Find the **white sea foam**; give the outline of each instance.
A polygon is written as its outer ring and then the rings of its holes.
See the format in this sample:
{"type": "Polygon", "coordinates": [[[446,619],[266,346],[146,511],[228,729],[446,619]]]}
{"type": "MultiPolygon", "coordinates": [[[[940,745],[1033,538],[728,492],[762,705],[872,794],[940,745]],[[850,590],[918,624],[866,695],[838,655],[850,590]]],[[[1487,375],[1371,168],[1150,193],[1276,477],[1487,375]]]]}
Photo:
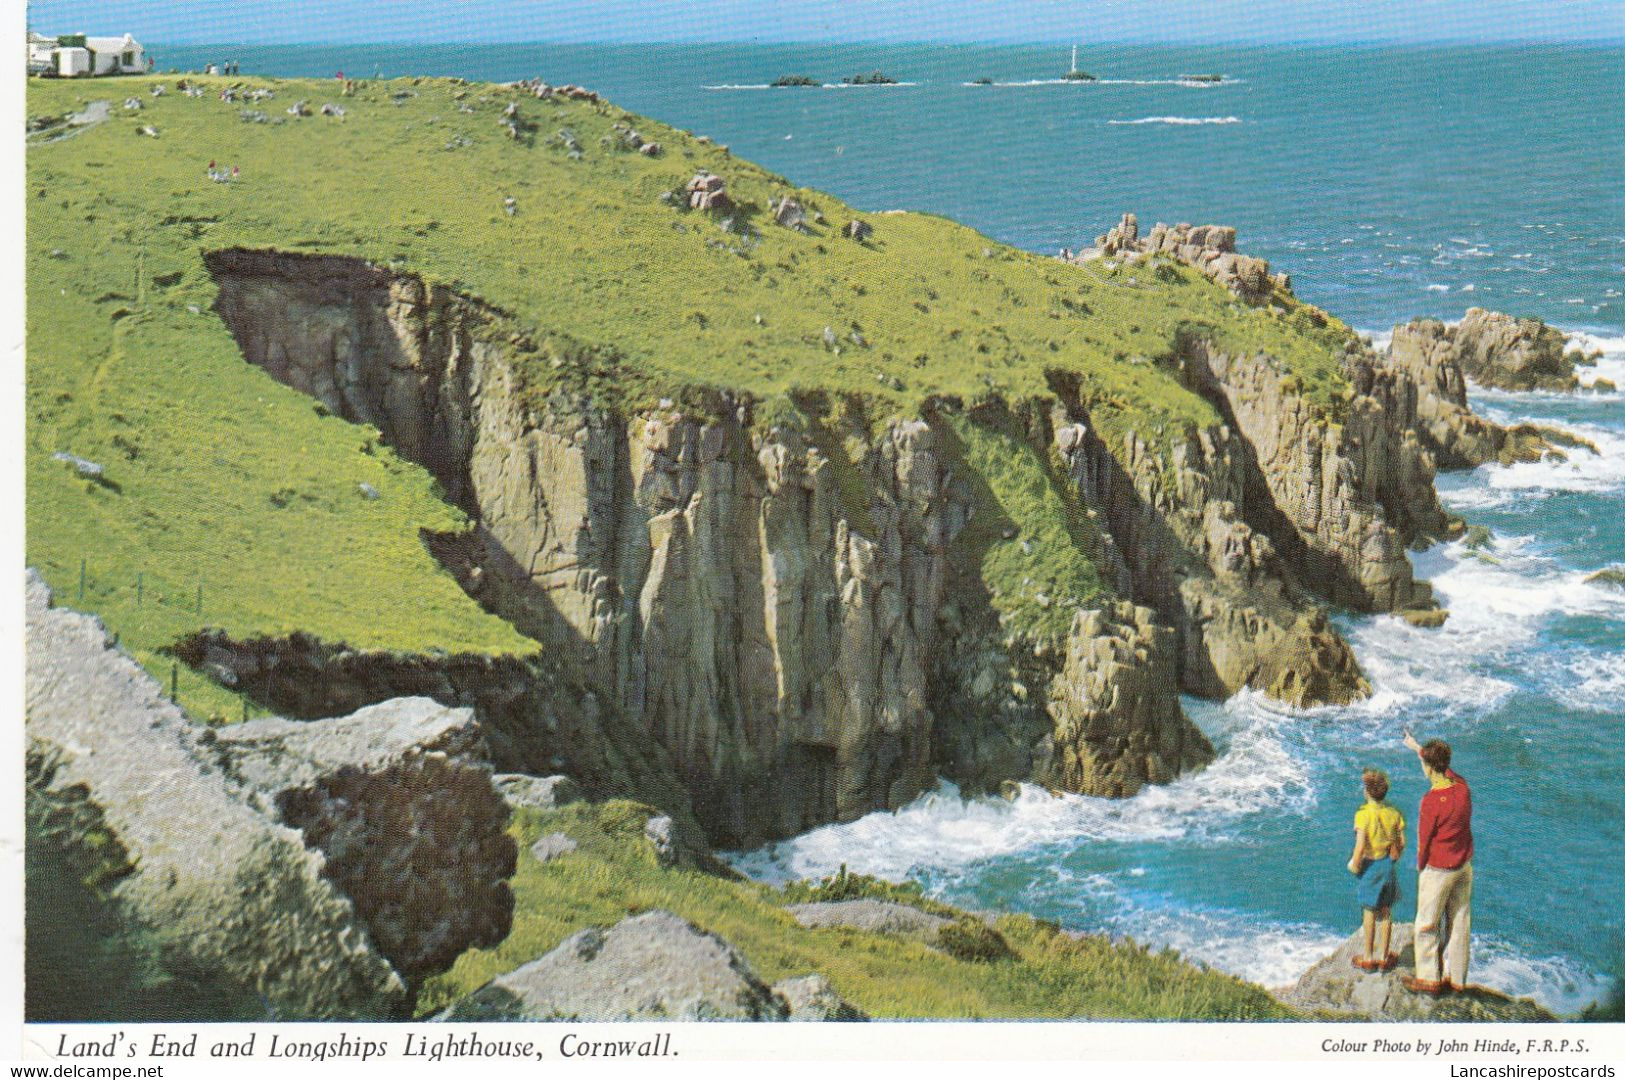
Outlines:
{"type": "Polygon", "coordinates": [[[1558,1015],[1570,1015],[1603,998],[1610,989],[1609,980],[1601,973],[1589,970],[1569,958],[1529,956],[1493,938],[1474,934],[1468,979],[1471,983],[1483,985],[1515,997],[1531,997],[1558,1015]]]}
{"type": "MultiPolygon", "coordinates": [[[[1439,483],[1441,499],[1451,510],[1466,511],[1506,507],[1563,492],[1603,494],[1625,490],[1625,432],[1599,425],[1552,419],[1548,422],[1586,440],[1598,449],[1595,453],[1583,447],[1566,450],[1566,461],[1551,457],[1543,461],[1481,466],[1464,482],[1447,477],[1439,483]]],[[[1539,394],[1481,391],[1475,394],[1484,404],[1478,411],[1499,422],[1515,422],[1524,418],[1504,407],[1540,398],[1539,394]]]]}
{"type": "MultiPolygon", "coordinates": [[[[1345,728],[1342,738],[1359,744],[1367,733],[1374,746],[1391,738],[1391,718],[1419,704],[1465,720],[1489,714],[1518,689],[1512,681],[1485,670],[1486,661],[1512,662],[1531,645],[1552,617],[1585,614],[1625,619],[1625,592],[1586,580],[1588,572],[1565,569],[1539,553],[1532,537],[1499,537],[1475,551],[1463,541],[1439,546],[1414,557],[1418,576],[1429,580],[1450,617],[1440,629],[1420,629],[1393,615],[1359,620],[1347,634],[1373,687],[1373,696],[1344,710],[1348,716],[1367,715],[1374,724],[1368,733],[1345,728]]],[[[1585,702],[1606,700],[1610,677],[1625,678],[1625,665],[1575,675],[1570,684],[1576,707],[1591,708],[1585,702]]]]}
{"type": "Polygon", "coordinates": [[[966,799],[947,781],[898,811],[874,813],[849,823],[829,825],[739,857],[737,865],[751,876],[771,880],[826,876],[844,864],[859,872],[898,881],[922,870],[960,868],[987,859],[1080,839],[1122,843],[1199,839],[1206,844],[1230,841],[1229,826],[1242,816],[1266,810],[1304,813],[1315,804],[1300,738],[1286,744],[1295,713],[1248,691],[1222,706],[1193,703],[1193,711],[1208,721],[1208,729],[1223,741],[1228,730],[1228,750],[1206,769],[1164,786],[1148,786],[1131,799],[1119,800],[1052,794],[1034,785],[1023,785],[1013,801],[994,796],[966,799]]]}
{"type": "Polygon", "coordinates": [[[1155,116],[1129,120],[1108,120],[1107,125],[1134,125],[1159,124],[1181,126],[1219,125],[1238,124],[1244,122],[1236,116],[1216,117],[1155,116]]]}
{"type": "Polygon", "coordinates": [[[1599,713],[1619,719],[1621,710],[1621,703],[1625,701],[1625,653],[1613,652],[1602,653],[1589,651],[1580,654],[1564,665],[1568,678],[1552,688],[1553,695],[1565,705],[1578,710],[1599,713]]]}
{"type": "Polygon", "coordinates": [[[1625,336],[1596,334],[1584,331],[1570,333],[1567,339],[1567,347],[1588,355],[1600,350],[1602,354],[1593,365],[1580,366],[1576,372],[1582,385],[1589,388],[1598,378],[1608,379],[1618,387],[1625,387],[1625,336]]]}

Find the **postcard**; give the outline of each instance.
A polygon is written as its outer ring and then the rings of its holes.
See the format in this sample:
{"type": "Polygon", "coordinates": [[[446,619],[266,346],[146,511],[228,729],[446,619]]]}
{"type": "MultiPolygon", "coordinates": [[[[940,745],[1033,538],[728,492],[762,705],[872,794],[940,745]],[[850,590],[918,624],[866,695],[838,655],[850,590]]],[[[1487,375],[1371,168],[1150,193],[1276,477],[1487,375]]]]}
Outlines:
{"type": "Polygon", "coordinates": [[[23,181],[26,553],[17,601],[26,656],[23,1051],[80,1065],[528,1062],[579,1058],[961,1056],[1296,1058],[1345,1067],[1376,1059],[1599,1069],[1625,1052],[1625,737],[1625,130],[1617,123],[1625,21],[1620,4],[1109,3],[436,3],[32,2],[28,8],[23,181]]]}

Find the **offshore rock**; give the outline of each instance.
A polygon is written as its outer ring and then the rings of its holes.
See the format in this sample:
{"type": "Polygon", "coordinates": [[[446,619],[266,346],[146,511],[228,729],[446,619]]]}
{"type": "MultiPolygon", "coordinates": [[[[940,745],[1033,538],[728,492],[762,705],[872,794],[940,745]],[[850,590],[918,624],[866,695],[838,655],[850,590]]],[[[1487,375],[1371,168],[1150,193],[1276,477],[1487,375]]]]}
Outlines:
{"type": "Polygon", "coordinates": [[[265,1018],[389,1018],[405,1007],[407,988],[352,904],[327,873],[327,859],[265,808],[266,791],[246,788],[223,771],[205,730],[195,727],[136,663],[112,646],[99,619],[50,607],[49,589],[30,571],[27,588],[27,732],[32,778],[45,787],[33,795],[48,800],[74,795],[96,811],[97,833],[62,838],[66,844],[105,844],[108,836],[128,855],[109,896],[128,921],[152,934],[165,966],[261,1000],[265,1018]]]}
{"type": "Polygon", "coordinates": [[[1461,366],[1467,377],[1482,386],[1511,390],[1573,390],[1578,386],[1573,355],[1566,352],[1566,339],[1562,332],[1534,318],[1520,318],[1472,307],[1452,332],[1451,337],[1457,348],[1461,366]]]}
{"type": "Polygon", "coordinates": [[[1131,796],[1147,783],[1161,784],[1211,761],[1215,752],[1205,736],[1181,711],[1178,694],[1177,655],[1174,632],[1155,623],[1151,609],[1123,602],[1101,610],[1077,612],[1068,640],[1065,666],[1050,688],[1049,709],[1054,722],[1051,761],[1037,779],[1053,787],[1087,795],[1123,798],[1131,796]]]}
{"type": "Polygon", "coordinates": [[[574,934],[548,954],[494,980],[452,1005],[439,1019],[450,1021],[534,1021],[564,1019],[588,1021],[693,1020],[784,1020],[789,1008],[752,971],[732,945],[667,911],[657,910],[626,919],[606,931],[587,929],[574,934]]]}
{"type": "Polygon", "coordinates": [[[1515,999],[1480,986],[1438,997],[1412,993],[1403,987],[1400,979],[1414,973],[1413,925],[1408,923],[1394,923],[1391,948],[1399,957],[1398,966],[1390,972],[1368,973],[1352,966],[1351,960],[1364,951],[1363,933],[1358,932],[1331,954],[1313,966],[1292,986],[1274,993],[1288,1005],[1307,1010],[1323,1010],[1377,1020],[1522,1023],[1552,1021],[1557,1018],[1531,999],[1515,999]]]}

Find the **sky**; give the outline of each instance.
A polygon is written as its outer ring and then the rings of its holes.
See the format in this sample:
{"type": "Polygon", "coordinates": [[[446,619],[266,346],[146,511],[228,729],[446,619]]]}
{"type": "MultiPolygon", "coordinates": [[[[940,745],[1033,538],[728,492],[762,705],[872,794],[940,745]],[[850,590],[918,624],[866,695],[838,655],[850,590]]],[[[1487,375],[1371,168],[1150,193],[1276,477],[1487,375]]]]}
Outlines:
{"type": "Polygon", "coordinates": [[[145,43],[487,42],[688,42],[939,41],[990,44],[1031,42],[1318,43],[1467,41],[1625,41],[1625,0],[772,0],[377,0],[33,0],[27,5],[30,27],[49,33],[133,34],[145,43]]]}

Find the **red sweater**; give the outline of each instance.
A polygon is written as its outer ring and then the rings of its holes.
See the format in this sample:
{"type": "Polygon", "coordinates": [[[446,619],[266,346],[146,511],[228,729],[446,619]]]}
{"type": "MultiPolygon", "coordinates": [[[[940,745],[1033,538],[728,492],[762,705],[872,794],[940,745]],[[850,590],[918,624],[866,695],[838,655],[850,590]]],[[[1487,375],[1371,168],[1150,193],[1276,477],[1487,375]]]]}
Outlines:
{"type": "Polygon", "coordinates": [[[1471,827],[1471,796],[1469,788],[1463,777],[1449,769],[1446,776],[1454,782],[1449,787],[1432,789],[1422,799],[1419,816],[1417,857],[1419,870],[1431,867],[1448,870],[1459,868],[1471,858],[1473,851],[1471,827]]]}

